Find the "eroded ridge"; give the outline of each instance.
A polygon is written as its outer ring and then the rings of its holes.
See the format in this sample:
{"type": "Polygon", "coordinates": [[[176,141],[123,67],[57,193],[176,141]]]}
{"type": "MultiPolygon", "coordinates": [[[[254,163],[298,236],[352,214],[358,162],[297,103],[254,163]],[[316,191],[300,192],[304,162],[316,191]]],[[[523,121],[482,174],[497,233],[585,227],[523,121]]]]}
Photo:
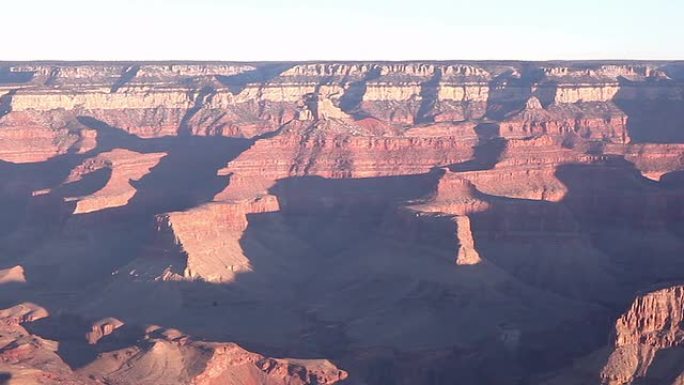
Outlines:
{"type": "Polygon", "coordinates": [[[142,384],[428,384],[503,385],[679,383],[682,370],[679,366],[681,282],[684,278],[684,81],[680,62],[311,62],[303,63],[9,63],[0,88],[0,304],[0,383],[142,384]]]}

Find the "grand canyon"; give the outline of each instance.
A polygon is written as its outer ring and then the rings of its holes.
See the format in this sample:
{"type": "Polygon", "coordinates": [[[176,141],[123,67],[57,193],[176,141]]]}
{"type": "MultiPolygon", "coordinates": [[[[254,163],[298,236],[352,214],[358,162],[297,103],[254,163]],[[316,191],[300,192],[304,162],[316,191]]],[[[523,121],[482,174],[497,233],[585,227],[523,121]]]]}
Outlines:
{"type": "Polygon", "coordinates": [[[4,385],[333,385],[684,385],[684,62],[647,61],[526,62],[486,61],[408,62],[0,62],[0,383],[4,385]]]}

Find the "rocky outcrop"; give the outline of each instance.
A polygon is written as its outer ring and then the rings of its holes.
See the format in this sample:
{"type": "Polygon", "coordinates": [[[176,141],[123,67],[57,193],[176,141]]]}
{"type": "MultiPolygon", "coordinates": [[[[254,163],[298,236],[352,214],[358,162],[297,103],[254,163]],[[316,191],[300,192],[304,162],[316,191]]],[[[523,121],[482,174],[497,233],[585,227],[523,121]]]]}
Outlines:
{"type": "Polygon", "coordinates": [[[472,213],[484,211],[490,208],[490,204],[482,198],[481,194],[472,182],[462,177],[460,173],[454,173],[446,170],[443,175],[439,179],[435,193],[430,199],[415,205],[411,206],[415,210],[423,212],[440,213],[446,213],[461,216],[466,216],[472,213]]]}
{"type": "Polygon", "coordinates": [[[20,163],[39,162],[44,161],[50,158],[70,151],[82,153],[94,148],[97,135],[95,131],[84,128],[59,110],[57,113],[36,114],[21,112],[12,112],[0,118],[0,124],[2,128],[0,132],[0,160],[8,162],[20,163]]]}
{"type": "Polygon", "coordinates": [[[99,360],[80,370],[82,374],[98,378],[108,384],[127,384],[133,381],[139,385],[156,384],[181,384],[208,385],[220,383],[230,385],[247,384],[284,385],[335,384],[347,377],[346,372],[338,369],[328,361],[275,359],[249,352],[232,343],[209,343],[193,341],[186,336],[180,335],[172,339],[153,337],[148,337],[145,346],[135,346],[103,354],[99,360]]]}
{"type": "Polygon", "coordinates": [[[15,283],[26,283],[25,272],[22,266],[18,265],[11,268],[5,269],[0,269],[0,284],[15,283]]]}
{"type": "Polygon", "coordinates": [[[59,344],[32,333],[48,332],[49,328],[31,326],[39,320],[49,321],[47,312],[31,304],[23,304],[0,311],[0,369],[10,377],[12,383],[25,383],[51,385],[62,384],[85,385],[110,384],[194,384],[199,385],[224,384],[309,385],[332,385],[347,378],[347,373],[326,360],[288,359],[271,358],[250,352],[233,343],[219,343],[195,341],[179,331],[152,326],[146,328],[143,335],[120,333],[124,326],[123,322],[114,318],[105,318],[92,324],[92,329],[79,339],[70,336],[80,323],[79,317],[71,318],[72,323],[65,323],[65,319],[60,320],[52,337],[63,338],[63,343],[77,348],[68,356],[70,360],[80,361],[89,350],[101,352],[90,362],[72,368],[58,355],[62,349],[59,344]],[[114,339],[119,347],[113,349],[102,338],[107,337],[114,339]]]}
{"type": "Polygon", "coordinates": [[[618,323],[616,346],[600,350],[608,337],[607,327],[635,293],[660,282],[684,280],[682,250],[684,143],[681,62],[308,62],[304,63],[5,63],[0,91],[0,245],[0,303],[25,304],[0,315],[7,330],[0,333],[1,370],[24,382],[135,384],[331,384],[347,378],[336,364],[350,370],[349,382],[363,384],[535,384],[585,358],[591,362],[590,379],[578,384],[664,382],[680,356],[676,290],[654,297],[644,296],[618,323]],[[227,341],[238,341],[268,354],[321,358],[314,360],[276,359],[249,352],[227,341]],[[600,376],[604,363],[587,353],[615,350],[600,376]]]}
{"type": "Polygon", "coordinates": [[[527,102],[524,108],[505,119],[501,129],[502,136],[513,138],[523,138],[540,135],[548,135],[560,137],[571,135],[578,135],[584,138],[603,139],[617,143],[629,142],[628,119],[625,113],[611,103],[609,99],[600,102],[579,100],[574,102],[556,103],[544,108],[536,97],[532,97],[527,102]]]}
{"type": "Polygon", "coordinates": [[[481,262],[480,256],[475,247],[469,218],[466,216],[456,216],[455,220],[457,228],[457,238],[459,246],[456,258],[456,265],[473,265],[481,262]]]}
{"type": "Polygon", "coordinates": [[[616,324],[614,348],[601,374],[604,384],[619,385],[637,383],[641,380],[664,384],[675,384],[680,383],[675,379],[684,377],[684,369],[681,365],[682,353],[681,347],[684,342],[684,332],[681,325],[684,320],[684,286],[674,286],[638,297],[627,312],[619,318],[616,324]]]}
{"type": "Polygon", "coordinates": [[[251,271],[250,259],[246,256],[240,241],[248,225],[248,216],[269,212],[274,212],[279,210],[278,200],[273,196],[268,195],[250,200],[227,202],[215,202],[191,210],[166,214],[158,218],[158,225],[161,232],[167,230],[172,233],[174,241],[184,254],[186,259],[183,277],[189,279],[199,279],[210,282],[232,282],[238,274],[251,271]]]}
{"type": "Polygon", "coordinates": [[[302,385],[311,384],[334,384],[347,378],[347,373],[337,368],[330,362],[326,360],[313,360],[279,359],[268,358],[246,351],[235,344],[213,344],[205,347],[212,349],[213,353],[204,370],[191,381],[198,385],[219,383],[232,384],[237,384],[249,381],[271,385],[282,384],[302,385]]]}
{"type": "Polygon", "coordinates": [[[31,322],[39,320],[49,316],[48,311],[40,306],[32,303],[22,303],[10,308],[0,310],[0,319],[3,325],[14,326],[27,322],[31,322]]]}
{"type": "Polygon", "coordinates": [[[250,149],[228,164],[226,168],[219,171],[219,175],[230,175],[231,183],[225,190],[215,196],[216,200],[233,199],[240,199],[264,193],[279,179],[287,177],[314,175],[330,178],[362,178],[417,174],[425,173],[436,165],[458,163],[468,158],[472,152],[473,143],[472,138],[463,140],[453,136],[437,137],[432,136],[398,137],[386,137],[380,133],[376,133],[361,126],[348,126],[329,122],[310,126],[287,126],[281,134],[272,138],[257,141],[250,149]]]}
{"type": "Polygon", "coordinates": [[[684,145],[680,144],[655,144],[631,144],[626,146],[613,144],[607,145],[605,149],[606,154],[624,155],[625,159],[632,163],[641,172],[643,176],[656,181],[660,181],[662,176],[674,171],[684,169],[684,145]]]}
{"type": "Polygon", "coordinates": [[[120,328],[125,325],[124,322],[112,317],[104,318],[93,323],[90,331],[86,333],[86,339],[89,344],[93,345],[103,338],[113,333],[116,329],[120,328]]]}
{"type": "Polygon", "coordinates": [[[166,154],[160,153],[143,154],[123,149],[116,149],[110,152],[102,153],[93,158],[88,158],[80,165],[73,169],[63,184],[73,184],[98,171],[110,170],[110,174],[104,186],[90,194],[79,196],[68,196],[65,200],[75,202],[74,214],[82,214],[94,212],[110,208],[125,206],[136,194],[136,189],[132,184],[141,179],[150,172],[166,154]]]}

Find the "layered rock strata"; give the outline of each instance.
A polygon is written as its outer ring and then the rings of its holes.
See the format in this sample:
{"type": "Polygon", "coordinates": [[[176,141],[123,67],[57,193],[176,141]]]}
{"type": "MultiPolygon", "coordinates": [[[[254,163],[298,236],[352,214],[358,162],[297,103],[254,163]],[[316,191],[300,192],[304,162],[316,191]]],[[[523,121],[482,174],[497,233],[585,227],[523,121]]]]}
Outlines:
{"type": "Polygon", "coordinates": [[[25,304],[0,313],[3,323],[0,372],[11,373],[10,383],[136,384],[195,383],[332,384],[346,379],[353,384],[542,384],[552,377],[556,384],[678,382],[680,286],[639,297],[627,314],[619,314],[645,288],[683,280],[684,218],[684,65],[679,62],[311,62],[305,63],[3,63],[0,84],[0,228],[0,304],[25,304]],[[314,360],[276,359],[245,351],[233,343],[200,341],[234,341],[269,355],[310,357],[314,360]],[[615,345],[604,346],[616,318],[615,345]],[[62,335],[54,323],[79,327],[62,335]],[[598,362],[591,352],[605,353],[609,363],[598,362]],[[582,366],[584,377],[572,374],[576,365],[582,366]]]}

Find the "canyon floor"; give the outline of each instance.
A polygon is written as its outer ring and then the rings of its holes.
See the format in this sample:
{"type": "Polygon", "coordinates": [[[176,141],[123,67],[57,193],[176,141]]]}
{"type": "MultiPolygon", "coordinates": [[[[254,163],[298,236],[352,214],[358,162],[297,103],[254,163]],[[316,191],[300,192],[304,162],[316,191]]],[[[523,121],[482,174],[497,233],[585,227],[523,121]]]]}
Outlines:
{"type": "Polygon", "coordinates": [[[0,384],[157,385],[337,384],[346,385],[682,385],[684,379],[684,62],[489,62],[81,63],[47,62],[0,63],[0,315],[0,384]]]}

